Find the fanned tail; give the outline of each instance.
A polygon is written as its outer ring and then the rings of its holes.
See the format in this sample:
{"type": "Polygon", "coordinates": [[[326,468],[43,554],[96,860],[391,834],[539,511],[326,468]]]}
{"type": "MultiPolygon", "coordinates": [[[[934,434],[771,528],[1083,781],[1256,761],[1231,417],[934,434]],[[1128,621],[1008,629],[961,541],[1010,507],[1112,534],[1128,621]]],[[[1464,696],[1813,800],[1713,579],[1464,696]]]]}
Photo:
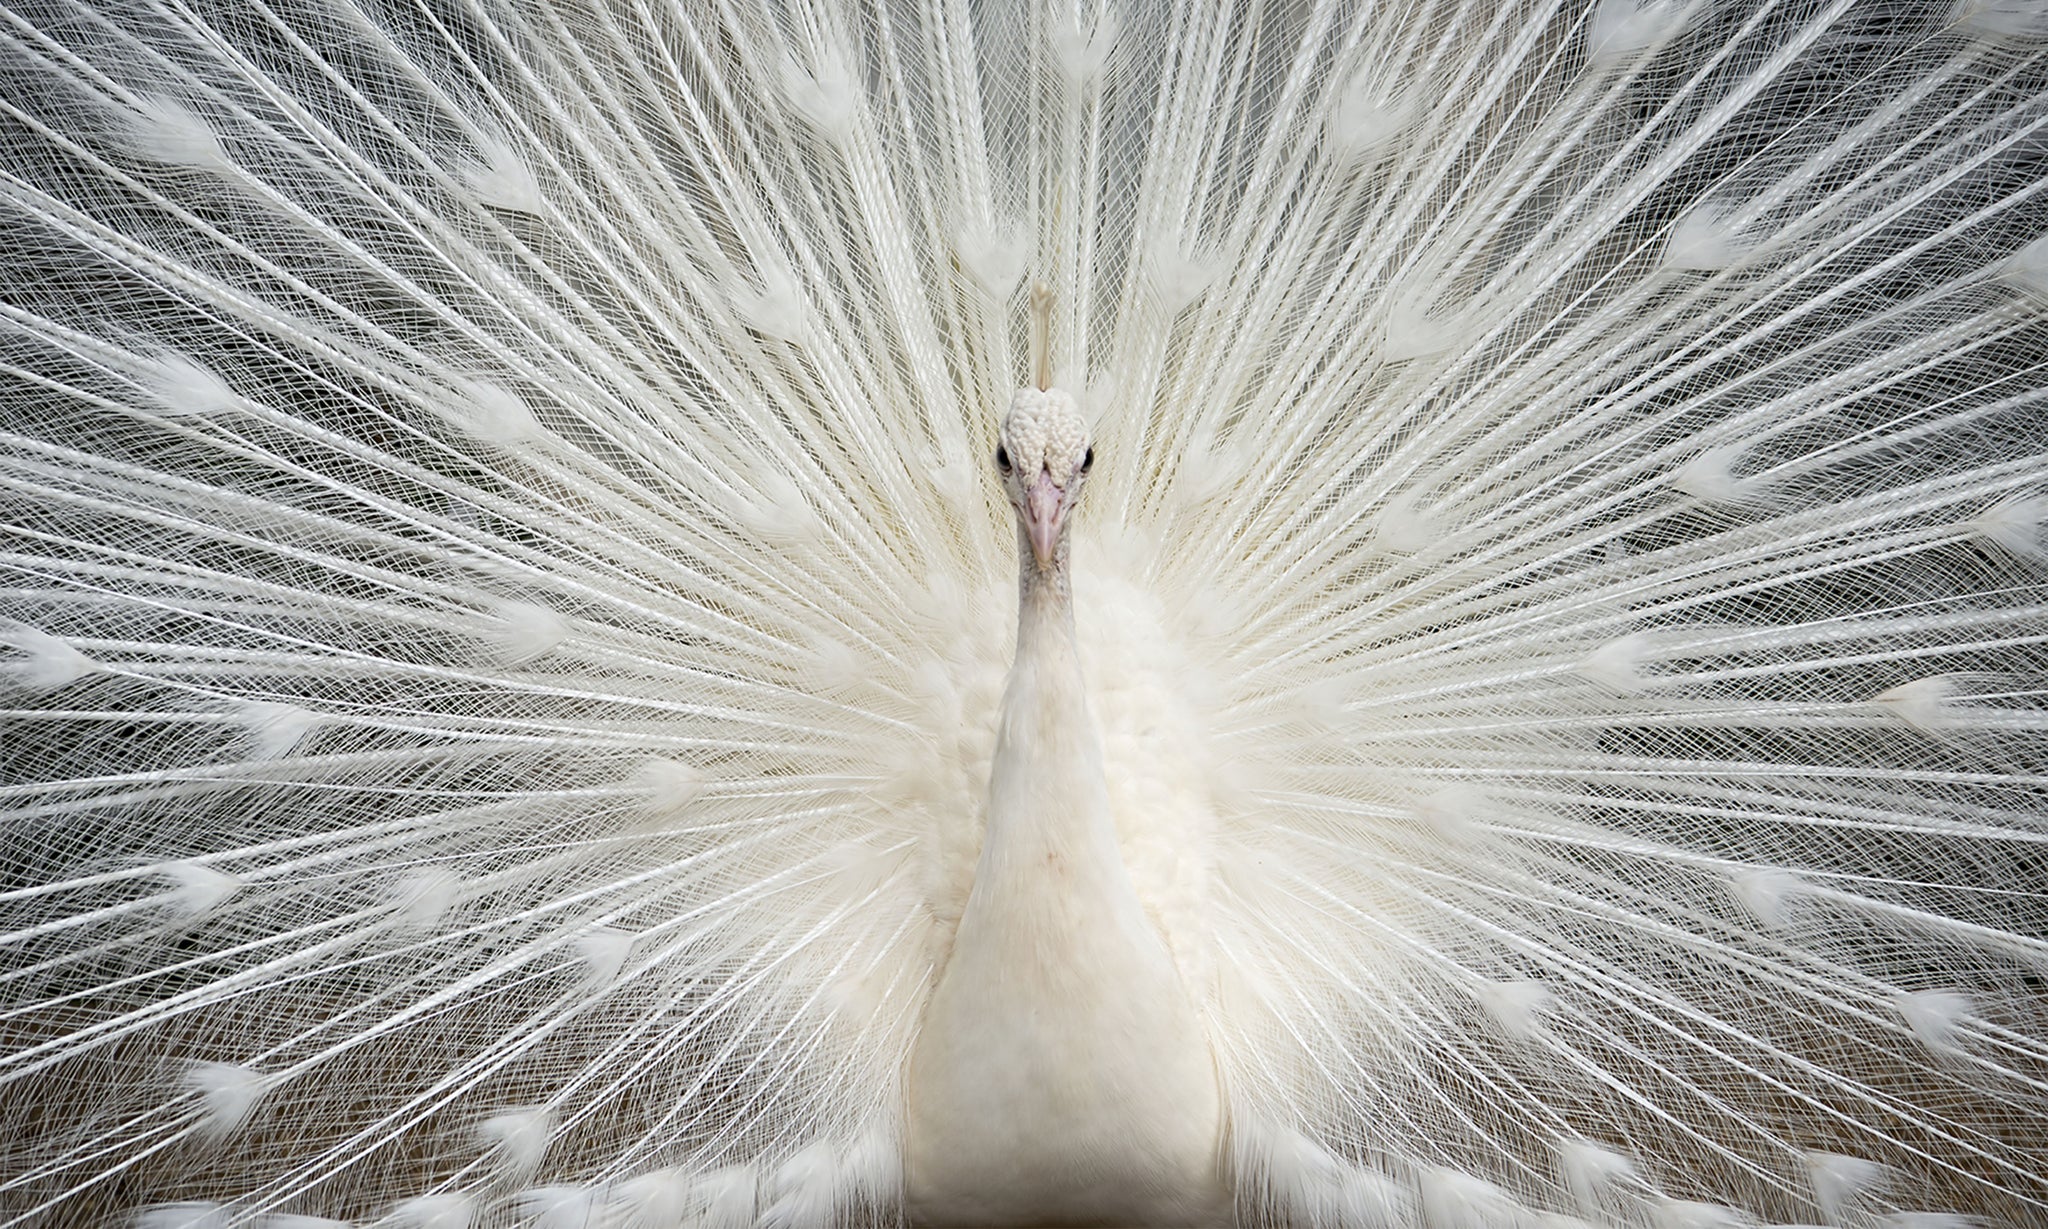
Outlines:
{"type": "Polygon", "coordinates": [[[901,1066],[973,866],[1011,614],[1009,524],[986,462],[1010,390],[1044,376],[1085,396],[1101,458],[1079,526],[1078,618],[1130,862],[1214,1028],[1232,1120],[1228,1161],[1247,1222],[1468,1226],[1568,1215],[1598,1224],[2037,1222],[2044,1216],[2048,929],[2042,877],[2048,434],[2042,429],[2047,25],[2025,4],[1701,3],[1121,6],[1033,14],[973,6],[49,3],[0,14],[0,633],[7,645],[0,808],[0,1224],[304,1225],[303,1216],[423,1226],[888,1223],[896,1214],[901,1066]],[[1033,370],[1030,285],[1050,290],[1049,373],[1033,370]]]}

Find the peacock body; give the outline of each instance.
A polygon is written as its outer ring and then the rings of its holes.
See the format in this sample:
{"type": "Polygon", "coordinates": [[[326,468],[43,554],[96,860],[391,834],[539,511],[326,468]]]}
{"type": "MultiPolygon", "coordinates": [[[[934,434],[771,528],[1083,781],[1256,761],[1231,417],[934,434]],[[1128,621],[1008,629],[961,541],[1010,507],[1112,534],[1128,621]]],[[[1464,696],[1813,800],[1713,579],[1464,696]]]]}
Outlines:
{"type": "Polygon", "coordinates": [[[0,1070],[0,1226],[643,1229],[983,1223],[1481,1226],[2048,1225],[2048,333],[2048,10],[2030,0],[1436,0],[1166,5],[438,0],[18,0],[0,20],[0,1070]]]}

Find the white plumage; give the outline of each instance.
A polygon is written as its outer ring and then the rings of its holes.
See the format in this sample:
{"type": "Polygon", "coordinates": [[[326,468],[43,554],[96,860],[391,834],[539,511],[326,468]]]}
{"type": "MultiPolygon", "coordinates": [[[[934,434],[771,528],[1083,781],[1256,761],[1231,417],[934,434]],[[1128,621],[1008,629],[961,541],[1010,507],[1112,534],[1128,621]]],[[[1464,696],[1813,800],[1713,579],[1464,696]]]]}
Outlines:
{"type": "Polygon", "coordinates": [[[2048,1225],[2048,823],[2047,10],[2028,0],[1426,0],[1289,4],[617,3],[25,1],[0,27],[0,1225],[630,1229],[959,1222],[1479,1226],[2048,1225]]]}
{"type": "MultiPolygon", "coordinates": [[[[997,464],[1017,517],[1020,566],[1017,651],[1000,706],[981,843],[967,899],[921,1015],[906,1074],[903,1174],[907,1206],[914,1220],[939,1224],[1213,1224],[1222,1221],[1230,1202],[1219,1160],[1223,1132],[1216,1055],[1203,1017],[1218,1008],[1205,977],[1209,940],[1191,911],[1172,908],[1175,884],[1134,877],[1118,832],[1197,833],[1210,824],[1206,805],[1165,808],[1148,796],[1114,807],[1074,627],[1069,531],[1094,455],[1079,407],[1064,390],[1020,391],[999,433],[997,464]]],[[[1142,756],[1120,779],[1150,781],[1177,765],[1142,756]]]]}

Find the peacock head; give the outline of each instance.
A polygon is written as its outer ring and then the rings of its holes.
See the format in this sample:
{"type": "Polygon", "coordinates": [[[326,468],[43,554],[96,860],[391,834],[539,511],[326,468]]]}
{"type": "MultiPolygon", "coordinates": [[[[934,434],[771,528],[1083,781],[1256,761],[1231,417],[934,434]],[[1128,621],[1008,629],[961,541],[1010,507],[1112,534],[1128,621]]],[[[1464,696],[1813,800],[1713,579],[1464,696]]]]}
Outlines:
{"type": "Polygon", "coordinates": [[[1094,458],[1087,424],[1073,396],[1057,388],[1029,388],[1018,391],[1000,428],[995,460],[1008,496],[1019,517],[1019,525],[1040,571],[1053,569],[1064,536],[1068,514],[1077,501],[1094,458]]]}

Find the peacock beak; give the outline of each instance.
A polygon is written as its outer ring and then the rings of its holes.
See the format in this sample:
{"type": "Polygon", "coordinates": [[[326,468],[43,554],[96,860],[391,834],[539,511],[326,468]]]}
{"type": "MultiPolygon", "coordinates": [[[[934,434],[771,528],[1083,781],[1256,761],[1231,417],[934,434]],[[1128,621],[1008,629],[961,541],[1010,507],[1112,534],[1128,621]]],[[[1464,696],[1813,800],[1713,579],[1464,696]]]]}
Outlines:
{"type": "Polygon", "coordinates": [[[1067,493],[1055,483],[1049,471],[1042,470],[1026,494],[1024,513],[1025,526],[1038,567],[1042,570],[1050,569],[1068,506],[1067,493]]]}

